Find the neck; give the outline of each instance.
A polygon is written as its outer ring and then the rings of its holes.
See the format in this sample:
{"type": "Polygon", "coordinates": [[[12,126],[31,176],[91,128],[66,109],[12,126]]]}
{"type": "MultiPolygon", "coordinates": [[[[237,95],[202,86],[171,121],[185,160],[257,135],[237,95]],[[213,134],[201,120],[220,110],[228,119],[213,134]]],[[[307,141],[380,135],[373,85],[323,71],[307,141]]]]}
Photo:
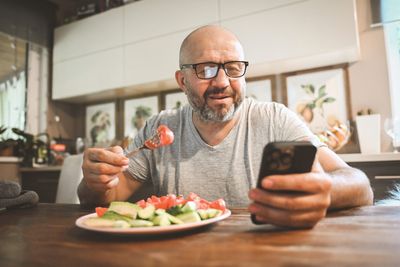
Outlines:
{"type": "Polygon", "coordinates": [[[198,132],[201,137],[208,145],[213,146],[217,145],[223,141],[224,139],[230,132],[235,125],[238,120],[239,112],[237,112],[231,120],[224,122],[211,122],[202,120],[199,115],[193,112],[192,119],[193,119],[193,123],[198,132]]]}

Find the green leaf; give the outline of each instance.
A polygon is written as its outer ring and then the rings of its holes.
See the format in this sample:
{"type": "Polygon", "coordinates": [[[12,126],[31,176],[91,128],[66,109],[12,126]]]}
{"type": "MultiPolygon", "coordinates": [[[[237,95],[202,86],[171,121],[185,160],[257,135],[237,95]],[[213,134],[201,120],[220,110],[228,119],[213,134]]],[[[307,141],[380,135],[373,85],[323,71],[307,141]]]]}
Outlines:
{"type": "Polygon", "coordinates": [[[329,97],[325,98],[323,102],[326,103],[331,103],[336,101],[337,100],[333,97],[329,97]]]}
{"type": "Polygon", "coordinates": [[[308,94],[313,95],[314,93],[314,91],[312,85],[308,84],[304,85],[301,85],[302,89],[308,94]]]}
{"type": "Polygon", "coordinates": [[[327,95],[326,90],[326,85],[323,85],[319,88],[318,93],[318,98],[321,98],[327,95]]]}
{"type": "Polygon", "coordinates": [[[309,87],[310,85],[310,89],[313,95],[315,92],[315,87],[314,86],[310,84],[309,87]]]}
{"type": "Polygon", "coordinates": [[[312,110],[315,108],[315,103],[314,102],[312,103],[308,103],[306,106],[312,110]]]}

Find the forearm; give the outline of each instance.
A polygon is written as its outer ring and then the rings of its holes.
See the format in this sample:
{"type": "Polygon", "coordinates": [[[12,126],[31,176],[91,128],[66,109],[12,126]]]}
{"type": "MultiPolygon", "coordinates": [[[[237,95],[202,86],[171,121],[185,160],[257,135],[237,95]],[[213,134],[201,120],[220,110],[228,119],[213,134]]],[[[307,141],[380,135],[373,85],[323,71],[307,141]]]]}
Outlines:
{"type": "Polygon", "coordinates": [[[331,177],[332,181],[331,202],[330,209],[337,209],[354,207],[358,206],[371,205],[373,202],[373,194],[372,190],[370,186],[369,180],[365,174],[361,171],[357,169],[349,167],[345,167],[328,173],[331,177]]]}

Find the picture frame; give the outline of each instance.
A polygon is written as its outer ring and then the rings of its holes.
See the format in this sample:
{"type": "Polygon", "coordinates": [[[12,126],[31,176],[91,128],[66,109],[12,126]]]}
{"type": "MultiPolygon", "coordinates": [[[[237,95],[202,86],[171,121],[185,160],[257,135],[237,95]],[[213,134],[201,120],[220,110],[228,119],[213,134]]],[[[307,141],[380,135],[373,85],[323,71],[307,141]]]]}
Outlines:
{"type": "Polygon", "coordinates": [[[246,79],[246,97],[250,97],[258,101],[265,102],[276,102],[277,100],[277,94],[275,77],[271,75],[269,76],[265,76],[253,78],[246,79]]]}
{"type": "Polygon", "coordinates": [[[186,95],[183,91],[179,90],[174,90],[176,91],[172,91],[165,94],[165,102],[164,100],[165,105],[165,109],[172,109],[181,107],[189,103],[186,95]]]}
{"type": "Polygon", "coordinates": [[[127,137],[133,138],[144,125],[146,120],[160,111],[159,104],[159,95],[150,95],[152,96],[147,96],[125,100],[123,105],[124,113],[124,136],[127,137]]]}
{"type": "Polygon", "coordinates": [[[348,64],[337,65],[290,73],[283,74],[282,78],[284,86],[283,95],[283,102],[286,106],[297,114],[307,125],[313,133],[318,134],[330,129],[336,125],[348,124],[351,119],[351,113],[348,74],[348,64]]]}
{"type": "Polygon", "coordinates": [[[86,119],[85,128],[86,137],[90,145],[94,147],[107,147],[115,140],[116,136],[116,102],[109,102],[107,103],[103,103],[91,105],[86,106],[86,119]]]}

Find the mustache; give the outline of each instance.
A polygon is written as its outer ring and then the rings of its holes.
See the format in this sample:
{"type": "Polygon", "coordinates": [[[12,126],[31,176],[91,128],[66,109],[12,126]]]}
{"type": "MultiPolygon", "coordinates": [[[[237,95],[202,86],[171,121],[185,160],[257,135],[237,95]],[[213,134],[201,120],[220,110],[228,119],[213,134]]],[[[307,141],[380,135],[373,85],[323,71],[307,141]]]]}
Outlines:
{"type": "Polygon", "coordinates": [[[206,90],[204,94],[204,98],[206,98],[210,95],[217,94],[225,93],[229,95],[234,95],[234,93],[232,89],[228,88],[221,88],[211,87],[206,90]]]}

